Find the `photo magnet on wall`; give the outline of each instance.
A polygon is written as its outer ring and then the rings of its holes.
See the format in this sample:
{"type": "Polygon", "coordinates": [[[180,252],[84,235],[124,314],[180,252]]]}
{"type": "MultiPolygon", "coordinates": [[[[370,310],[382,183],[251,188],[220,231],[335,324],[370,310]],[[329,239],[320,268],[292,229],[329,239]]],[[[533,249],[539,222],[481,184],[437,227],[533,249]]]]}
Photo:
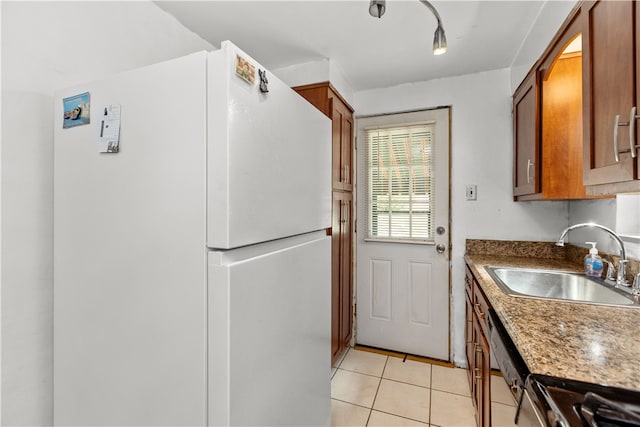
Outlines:
{"type": "Polygon", "coordinates": [[[119,104],[112,104],[104,107],[100,123],[99,146],[99,153],[119,153],[119,142],[121,107],[119,104]]]}
{"type": "Polygon", "coordinates": [[[86,92],[78,95],[63,99],[63,128],[69,128],[77,126],[89,124],[90,122],[90,93],[86,92]]]}

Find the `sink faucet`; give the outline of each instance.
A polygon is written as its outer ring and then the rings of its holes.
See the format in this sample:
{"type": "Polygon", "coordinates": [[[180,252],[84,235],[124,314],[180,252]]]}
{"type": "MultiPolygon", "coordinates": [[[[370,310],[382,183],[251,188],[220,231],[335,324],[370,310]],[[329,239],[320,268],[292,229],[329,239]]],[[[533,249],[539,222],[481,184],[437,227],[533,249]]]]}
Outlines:
{"type": "Polygon", "coordinates": [[[600,229],[610,234],[617,243],[620,251],[620,259],[616,281],[616,285],[630,286],[626,281],[626,267],[627,259],[624,244],[620,237],[612,230],[604,226],[594,223],[580,223],[567,227],[562,233],[556,243],[557,246],[564,246],[564,240],[568,232],[575,229],[587,227],[600,229]]]}

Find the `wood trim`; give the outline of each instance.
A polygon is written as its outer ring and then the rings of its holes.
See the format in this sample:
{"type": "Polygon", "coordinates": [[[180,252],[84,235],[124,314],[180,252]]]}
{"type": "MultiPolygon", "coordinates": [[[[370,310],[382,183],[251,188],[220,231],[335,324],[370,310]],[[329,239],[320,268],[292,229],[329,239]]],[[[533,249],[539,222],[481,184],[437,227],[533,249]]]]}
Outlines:
{"type": "Polygon", "coordinates": [[[382,349],[375,347],[361,345],[357,343],[353,348],[357,350],[369,352],[398,358],[406,358],[406,360],[418,361],[419,362],[432,364],[452,368],[456,366],[453,363],[436,359],[404,353],[382,349]]]}
{"type": "Polygon", "coordinates": [[[340,101],[344,103],[351,112],[354,112],[354,108],[347,102],[332,84],[328,81],[323,81],[325,82],[321,82],[292,87],[292,89],[298,92],[299,91],[309,90],[323,88],[327,88],[332,91],[332,95],[333,95],[340,99],[340,101]]]}

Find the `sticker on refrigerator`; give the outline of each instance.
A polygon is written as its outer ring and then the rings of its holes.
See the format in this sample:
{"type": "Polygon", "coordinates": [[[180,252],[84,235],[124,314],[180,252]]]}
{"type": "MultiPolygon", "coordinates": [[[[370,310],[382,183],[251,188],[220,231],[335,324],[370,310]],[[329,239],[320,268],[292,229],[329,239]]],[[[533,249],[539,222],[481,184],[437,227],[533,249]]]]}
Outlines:
{"type": "Polygon", "coordinates": [[[239,55],[236,55],[236,74],[248,83],[253,85],[255,81],[255,68],[253,64],[252,64],[244,58],[239,55]]]}
{"type": "Polygon", "coordinates": [[[63,128],[69,128],[77,126],[89,124],[90,122],[90,92],[84,93],[63,99],[63,128]]]}
{"type": "Polygon", "coordinates": [[[119,153],[119,147],[121,106],[118,104],[112,104],[104,107],[100,122],[99,137],[99,153],[119,153]]]}

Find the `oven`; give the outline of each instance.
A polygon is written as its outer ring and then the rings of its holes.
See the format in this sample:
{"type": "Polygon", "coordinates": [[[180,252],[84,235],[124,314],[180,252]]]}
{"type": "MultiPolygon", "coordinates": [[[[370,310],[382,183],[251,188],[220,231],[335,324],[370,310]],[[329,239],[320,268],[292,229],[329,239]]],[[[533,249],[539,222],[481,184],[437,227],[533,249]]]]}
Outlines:
{"type": "Polygon", "coordinates": [[[507,384],[518,404],[514,422],[520,427],[540,426],[553,427],[640,427],[640,391],[631,390],[530,373],[526,365],[494,310],[490,309],[488,317],[491,349],[507,384]]]}
{"type": "Polygon", "coordinates": [[[542,375],[532,374],[527,379],[525,387],[532,397],[533,404],[538,408],[542,417],[543,425],[556,427],[580,427],[584,426],[595,427],[640,427],[640,392],[574,380],[564,379],[542,375]]]}

